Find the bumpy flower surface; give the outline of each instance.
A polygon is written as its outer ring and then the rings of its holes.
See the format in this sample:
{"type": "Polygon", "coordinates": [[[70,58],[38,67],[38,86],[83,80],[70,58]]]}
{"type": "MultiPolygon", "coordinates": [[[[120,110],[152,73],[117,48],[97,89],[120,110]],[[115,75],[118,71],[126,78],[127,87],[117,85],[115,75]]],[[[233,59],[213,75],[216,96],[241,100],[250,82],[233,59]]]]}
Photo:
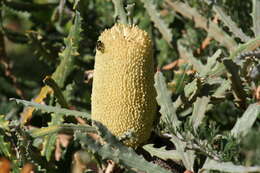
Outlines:
{"type": "Polygon", "coordinates": [[[99,38],[96,50],[94,73],[92,96],[92,119],[103,123],[115,136],[120,136],[131,130],[133,131],[133,139],[125,141],[126,145],[133,147],[136,147],[146,142],[150,135],[153,123],[156,106],[154,83],[154,65],[152,55],[152,48],[151,41],[147,33],[136,26],[132,26],[121,24],[117,24],[110,29],[104,31],[99,38]]]}

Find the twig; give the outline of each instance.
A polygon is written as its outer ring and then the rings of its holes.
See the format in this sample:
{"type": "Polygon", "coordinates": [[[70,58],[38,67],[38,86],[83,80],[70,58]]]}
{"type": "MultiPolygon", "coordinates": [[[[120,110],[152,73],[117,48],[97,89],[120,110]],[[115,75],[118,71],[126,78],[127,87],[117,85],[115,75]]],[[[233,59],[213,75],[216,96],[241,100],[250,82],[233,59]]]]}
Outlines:
{"type": "Polygon", "coordinates": [[[108,165],[105,171],[105,173],[113,173],[114,170],[116,165],[114,161],[110,160],[108,161],[108,165]]]}
{"type": "Polygon", "coordinates": [[[183,59],[180,59],[176,60],[162,67],[162,70],[170,70],[177,66],[181,66],[179,65],[182,64],[186,62],[187,61],[183,59]]]}

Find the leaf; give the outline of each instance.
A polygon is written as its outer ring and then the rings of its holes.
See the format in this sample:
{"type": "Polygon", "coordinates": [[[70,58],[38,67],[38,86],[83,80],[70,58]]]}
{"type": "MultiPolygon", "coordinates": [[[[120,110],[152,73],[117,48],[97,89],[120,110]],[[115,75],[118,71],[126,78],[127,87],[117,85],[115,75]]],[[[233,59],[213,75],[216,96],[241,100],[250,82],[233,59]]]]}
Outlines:
{"type": "Polygon", "coordinates": [[[217,67],[218,69],[219,64],[220,64],[217,60],[217,59],[220,55],[221,53],[221,49],[218,49],[214,54],[212,57],[208,57],[207,60],[207,61],[206,65],[203,65],[201,71],[199,73],[200,77],[204,78],[208,76],[210,76],[211,72],[215,70],[217,67]]]}
{"type": "Polygon", "coordinates": [[[222,80],[222,82],[221,82],[219,87],[217,89],[213,94],[212,96],[214,97],[219,98],[225,97],[225,92],[231,88],[231,84],[230,81],[226,80],[222,80]]]}
{"type": "Polygon", "coordinates": [[[4,135],[0,135],[0,153],[6,157],[9,158],[11,157],[11,152],[10,154],[11,148],[11,144],[10,143],[5,141],[4,139],[4,135]]]}
{"type": "Polygon", "coordinates": [[[34,102],[23,100],[11,98],[10,100],[13,100],[17,102],[18,103],[22,104],[26,106],[31,106],[43,111],[50,113],[62,114],[63,115],[69,116],[82,117],[90,120],[91,118],[89,113],[85,112],[83,112],[72,110],[67,109],[58,107],[49,106],[41,104],[36,103],[34,102]]]}
{"type": "Polygon", "coordinates": [[[157,92],[157,96],[156,99],[161,108],[160,111],[160,112],[162,115],[161,120],[168,125],[166,126],[172,128],[175,130],[178,128],[181,122],[178,119],[176,114],[176,110],[171,100],[171,95],[167,88],[165,80],[161,72],[157,71],[154,78],[155,78],[155,87],[157,92]]]}
{"type": "Polygon", "coordinates": [[[239,38],[244,42],[246,42],[251,39],[251,38],[246,35],[245,34],[236,24],[231,18],[231,17],[226,14],[225,13],[222,9],[221,7],[215,5],[214,8],[213,6],[214,11],[218,13],[221,19],[224,23],[235,36],[239,38]]]}
{"type": "Polygon", "coordinates": [[[79,140],[83,148],[86,148],[90,150],[95,154],[97,154],[103,158],[101,159],[108,160],[112,160],[120,165],[132,170],[136,171],[140,171],[152,173],[170,173],[170,172],[158,166],[147,161],[141,156],[137,155],[133,149],[125,146],[119,141],[118,141],[116,137],[110,133],[108,129],[100,123],[99,122],[95,122],[95,126],[96,125],[100,135],[106,143],[102,145],[98,140],[94,139],[87,135],[80,133],[76,133],[74,138],[79,140]]]}
{"type": "Polygon", "coordinates": [[[75,67],[74,62],[75,56],[77,56],[80,54],[77,52],[78,46],[79,48],[79,43],[81,39],[80,34],[82,29],[81,28],[81,20],[79,12],[76,12],[76,14],[74,24],[71,28],[69,33],[68,37],[64,39],[64,42],[66,47],[60,54],[59,52],[59,57],[61,60],[61,62],[52,75],[52,77],[57,84],[62,90],[63,88],[66,80],[75,67]]]}
{"type": "Polygon", "coordinates": [[[239,165],[235,165],[231,162],[218,162],[214,160],[207,159],[203,166],[203,168],[199,170],[199,173],[201,173],[207,170],[214,170],[224,172],[234,172],[238,173],[255,172],[260,172],[260,166],[247,167],[245,166],[239,165]]]}
{"type": "Polygon", "coordinates": [[[183,92],[185,85],[187,82],[189,78],[189,74],[188,76],[187,71],[189,71],[191,67],[189,64],[185,64],[185,65],[180,66],[180,69],[174,73],[174,77],[173,82],[172,80],[170,84],[171,86],[172,87],[173,87],[175,95],[176,94],[181,94],[179,93],[183,92]]]}
{"type": "Polygon", "coordinates": [[[252,12],[251,16],[252,14],[253,24],[253,29],[255,37],[260,35],[260,21],[259,23],[260,19],[260,0],[252,0],[253,2],[252,9],[253,7],[252,12]]]}
{"type": "Polygon", "coordinates": [[[5,115],[0,115],[0,129],[7,130],[9,130],[9,121],[5,119],[5,115]]]}
{"type": "Polygon", "coordinates": [[[165,23],[161,18],[159,15],[159,13],[156,9],[155,5],[154,4],[153,5],[151,0],[140,0],[143,2],[144,6],[155,26],[159,30],[163,37],[168,43],[171,46],[172,36],[173,38],[170,27],[169,29],[168,27],[165,23]]]}
{"type": "Polygon", "coordinates": [[[232,83],[232,89],[233,89],[236,96],[239,99],[243,102],[244,102],[245,104],[247,95],[246,93],[243,86],[242,80],[239,74],[239,66],[235,64],[232,60],[228,59],[225,59],[223,62],[227,70],[230,74],[230,79],[232,83]]]}
{"type": "Polygon", "coordinates": [[[198,13],[198,10],[189,6],[188,3],[183,3],[180,1],[178,1],[166,0],[166,2],[169,6],[171,8],[175,11],[190,19],[194,21],[196,27],[198,27],[202,28],[207,31],[209,36],[213,38],[221,44],[223,45],[230,50],[234,50],[237,46],[237,45],[234,39],[231,37],[216,24],[214,22],[210,21],[208,23],[208,20],[204,17],[198,13]]]}
{"type": "Polygon", "coordinates": [[[193,168],[195,159],[195,152],[191,150],[186,150],[186,143],[182,141],[178,138],[176,136],[172,136],[171,140],[170,141],[175,145],[176,149],[179,154],[179,155],[181,158],[182,162],[186,169],[191,171],[194,172],[193,168]]]}
{"type": "Polygon", "coordinates": [[[180,161],[181,161],[181,157],[178,151],[174,150],[166,150],[166,147],[156,148],[153,147],[153,144],[148,144],[144,146],[143,145],[143,149],[147,151],[151,156],[155,156],[160,158],[166,161],[168,159],[170,159],[177,162],[180,161]]]}
{"type": "Polygon", "coordinates": [[[192,115],[190,121],[193,126],[194,130],[196,130],[201,123],[203,119],[205,116],[206,111],[210,100],[210,97],[203,96],[202,98],[199,97],[197,98],[195,103],[194,103],[192,115]]]}
{"type": "Polygon", "coordinates": [[[193,66],[193,67],[198,73],[202,73],[203,69],[203,64],[197,59],[193,56],[192,52],[188,48],[184,47],[183,42],[183,40],[179,39],[177,42],[178,51],[179,51],[183,59],[184,58],[189,63],[193,66]]]}
{"type": "Polygon", "coordinates": [[[260,105],[257,103],[253,104],[251,104],[243,114],[241,118],[238,119],[235,125],[232,129],[230,134],[236,138],[237,138],[241,136],[243,137],[244,136],[247,134],[253,125],[260,113],[260,105]]]}
{"type": "Polygon", "coordinates": [[[189,99],[190,101],[196,93],[198,89],[198,80],[196,77],[194,80],[186,85],[185,84],[184,91],[185,97],[189,99]]]}
{"type": "Polygon", "coordinates": [[[57,134],[51,134],[53,135],[45,136],[44,139],[43,146],[43,150],[41,152],[42,155],[46,157],[47,161],[50,161],[52,155],[55,148],[56,141],[57,137],[57,134]]]}
{"type": "Polygon", "coordinates": [[[96,132],[96,128],[91,126],[84,125],[68,124],[63,124],[59,125],[55,125],[43,128],[37,129],[35,129],[28,131],[31,136],[35,138],[38,137],[46,136],[47,135],[51,135],[51,134],[60,132],[65,131],[65,132],[69,130],[70,131],[74,131],[89,132],[94,133],[96,132]]]}

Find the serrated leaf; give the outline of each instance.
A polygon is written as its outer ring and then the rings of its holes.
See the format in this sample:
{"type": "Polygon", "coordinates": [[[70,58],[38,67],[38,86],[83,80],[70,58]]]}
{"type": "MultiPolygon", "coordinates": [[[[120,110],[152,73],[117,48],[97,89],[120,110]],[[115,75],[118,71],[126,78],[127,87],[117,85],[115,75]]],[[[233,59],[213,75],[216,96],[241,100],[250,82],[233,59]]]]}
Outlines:
{"type": "Polygon", "coordinates": [[[218,49],[214,54],[212,57],[208,57],[207,60],[207,61],[206,65],[203,65],[203,69],[201,69],[201,71],[199,73],[200,77],[204,78],[205,77],[210,76],[211,72],[218,68],[219,64],[220,64],[217,60],[217,58],[220,56],[221,52],[222,54],[221,49],[218,49]]]}
{"type": "Polygon", "coordinates": [[[155,78],[155,87],[157,92],[157,96],[156,99],[161,108],[160,111],[160,112],[162,115],[161,120],[172,128],[176,130],[179,126],[181,122],[178,119],[176,114],[176,110],[171,100],[171,95],[167,88],[165,80],[161,72],[157,71],[154,78],[155,78]]]}
{"type": "Polygon", "coordinates": [[[253,125],[257,118],[260,114],[260,105],[257,103],[253,104],[251,104],[243,114],[241,118],[238,119],[235,125],[232,129],[231,131],[231,135],[237,138],[241,136],[243,137],[244,136],[247,134],[253,125]]]}
{"type": "Polygon", "coordinates": [[[71,28],[69,33],[68,37],[64,39],[64,41],[66,48],[59,54],[59,58],[62,60],[58,67],[57,67],[55,71],[52,75],[52,77],[61,89],[62,88],[63,88],[65,84],[65,82],[67,78],[74,68],[75,67],[74,62],[74,57],[79,55],[77,51],[79,44],[79,43],[81,39],[80,35],[81,31],[81,20],[79,12],[76,12],[76,14],[74,24],[71,28]]]}
{"type": "Polygon", "coordinates": [[[239,74],[239,66],[235,64],[232,60],[228,59],[225,59],[223,62],[227,70],[230,74],[230,79],[232,83],[232,89],[234,90],[235,96],[239,99],[244,102],[246,101],[247,94],[246,93],[243,86],[242,80],[239,74]]]}
{"type": "Polygon", "coordinates": [[[87,147],[89,149],[94,153],[100,155],[103,159],[108,160],[106,159],[112,160],[121,165],[129,169],[137,171],[142,171],[152,173],[169,173],[169,171],[165,170],[162,168],[147,161],[141,156],[137,155],[133,149],[125,146],[121,142],[117,140],[115,136],[110,133],[105,126],[104,126],[100,123],[96,122],[96,125],[98,129],[100,134],[107,143],[102,145],[98,141],[93,139],[89,136],[81,133],[76,133],[75,136],[76,139],[80,140],[80,142],[83,147],[87,147]]]}
{"type": "Polygon", "coordinates": [[[222,80],[222,81],[220,85],[217,89],[212,96],[218,98],[220,98],[225,96],[225,92],[231,88],[231,84],[230,81],[226,80],[222,80]]]}
{"type": "Polygon", "coordinates": [[[236,24],[231,18],[231,17],[226,14],[225,13],[221,8],[221,7],[215,5],[213,9],[214,9],[215,13],[216,11],[218,15],[219,13],[220,18],[229,29],[234,35],[242,40],[242,41],[246,42],[251,39],[247,36],[236,24]]]}
{"type": "Polygon", "coordinates": [[[47,161],[50,161],[52,155],[55,148],[56,141],[57,137],[57,134],[51,134],[53,135],[45,136],[43,144],[43,149],[41,153],[42,155],[46,157],[47,161]]]}
{"type": "Polygon", "coordinates": [[[216,24],[214,22],[210,21],[208,23],[208,20],[204,17],[198,13],[198,10],[189,6],[188,3],[183,3],[180,1],[175,1],[167,0],[166,3],[175,11],[180,13],[184,16],[194,21],[195,22],[195,26],[198,27],[202,28],[207,31],[208,35],[208,36],[212,37],[217,41],[226,47],[230,50],[235,50],[233,49],[237,47],[237,45],[234,39],[232,38],[216,24]]]}
{"type": "Polygon", "coordinates": [[[166,161],[168,159],[178,162],[179,161],[181,161],[181,157],[178,151],[174,150],[166,150],[166,147],[156,148],[153,147],[153,144],[148,144],[144,146],[143,145],[143,149],[147,151],[151,156],[155,156],[162,159],[166,161]]]}
{"type": "Polygon", "coordinates": [[[174,74],[174,78],[173,81],[168,85],[172,85],[170,86],[173,87],[174,93],[177,94],[181,93],[184,89],[185,85],[187,82],[189,78],[189,74],[188,76],[187,71],[191,69],[191,66],[188,64],[184,64],[186,65],[181,66],[179,70],[177,72],[176,70],[174,74]]]}
{"type": "Polygon", "coordinates": [[[191,117],[190,122],[193,126],[194,130],[196,130],[201,123],[203,119],[205,116],[206,111],[210,100],[210,97],[203,96],[202,98],[198,97],[195,102],[193,108],[192,116],[191,117]]]}
{"type": "Polygon", "coordinates": [[[207,160],[204,164],[202,169],[199,170],[199,173],[202,173],[208,170],[214,170],[224,172],[230,172],[234,173],[234,172],[238,173],[255,172],[260,172],[260,166],[247,167],[245,166],[239,165],[235,165],[231,162],[218,162],[214,160],[208,159],[207,160]]]}
{"type": "Polygon", "coordinates": [[[173,137],[169,140],[175,145],[177,152],[178,150],[179,155],[181,158],[182,162],[186,169],[191,171],[194,172],[193,169],[195,158],[195,152],[191,150],[186,150],[186,143],[182,141],[177,137],[175,136],[171,136],[173,137]]]}
{"type": "Polygon", "coordinates": [[[11,98],[10,100],[13,100],[17,102],[18,103],[22,104],[26,106],[31,106],[37,109],[41,110],[45,112],[52,113],[61,114],[66,116],[70,116],[81,117],[88,119],[91,119],[90,114],[86,112],[82,112],[73,110],[66,109],[64,108],[56,107],[40,104],[34,102],[23,100],[11,98]]]}
{"type": "Polygon", "coordinates": [[[162,19],[160,18],[159,13],[156,9],[155,5],[154,4],[153,5],[151,0],[140,0],[143,2],[144,6],[155,26],[160,32],[165,40],[167,41],[169,45],[171,45],[172,37],[171,29],[169,28],[168,27],[162,19]]]}
{"type": "Polygon", "coordinates": [[[198,89],[198,80],[196,77],[194,80],[186,85],[185,84],[184,91],[185,97],[189,99],[190,100],[191,100],[197,91],[198,89]]]}
{"type": "MultiPolygon", "coordinates": [[[[230,55],[227,59],[232,60],[235,62],[239,61],[236,59],[238,56],[240,54],[247,51],[251,51],[257,49],[255,48],[259,47],[260,43],[260,35],[256,37],[257,38],[252,39],[247,42],[243,44],[241,44],[233,51],[232,51],[230,55]]],[[[220,64],[219,67],[214,70],[212,70],[211,75],[212,76],[219,76],[223,74],[227,70],[224,65],[225,64],[220,64]]]]}
{"type": "Polygon", "coordinates": [[[191,64],[195,70],[199,73],[202,73],[203,71],[203,64],[193,56],[192,51],[187,48],[183,46],[183,40],[179,39],[177,42],[178,51],[181,52],[182,56],[182,59],[183,57],[186,61],[187,59],[187,62],[191,64]]]}

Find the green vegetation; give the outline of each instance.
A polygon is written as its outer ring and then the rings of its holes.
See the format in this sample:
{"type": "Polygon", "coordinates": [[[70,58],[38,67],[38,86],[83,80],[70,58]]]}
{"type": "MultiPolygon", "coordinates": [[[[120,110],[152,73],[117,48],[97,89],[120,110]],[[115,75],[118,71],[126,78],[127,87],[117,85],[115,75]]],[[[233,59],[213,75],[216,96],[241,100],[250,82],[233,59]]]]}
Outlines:
{"type": "Polygon", "coordinates": [[[86,172],[138,172],[161,173],[190,171],[195,172],[260,172],[260,48],[260,0],[233,1],[195,0],[182,1],[178,0],[67,0],[1,0],[0,5],[0,165],[1,171],[18,173],[32,168],[36,172],[71,172],[75,173],[86,172]],[[123,145],[122,141],[131,139],[135,134],[130,130],[119,138],[110,133],[104,125],[91,119],[91,96],[95,51],[98,37],[103,30],[112,27],[116,23],[125,23],[138,25],[142,29],[148,32],[153,42],[155,59],[157,71],[154,76],[158,107],[151,137],[145,146],[133,149],[123,145]]]}

